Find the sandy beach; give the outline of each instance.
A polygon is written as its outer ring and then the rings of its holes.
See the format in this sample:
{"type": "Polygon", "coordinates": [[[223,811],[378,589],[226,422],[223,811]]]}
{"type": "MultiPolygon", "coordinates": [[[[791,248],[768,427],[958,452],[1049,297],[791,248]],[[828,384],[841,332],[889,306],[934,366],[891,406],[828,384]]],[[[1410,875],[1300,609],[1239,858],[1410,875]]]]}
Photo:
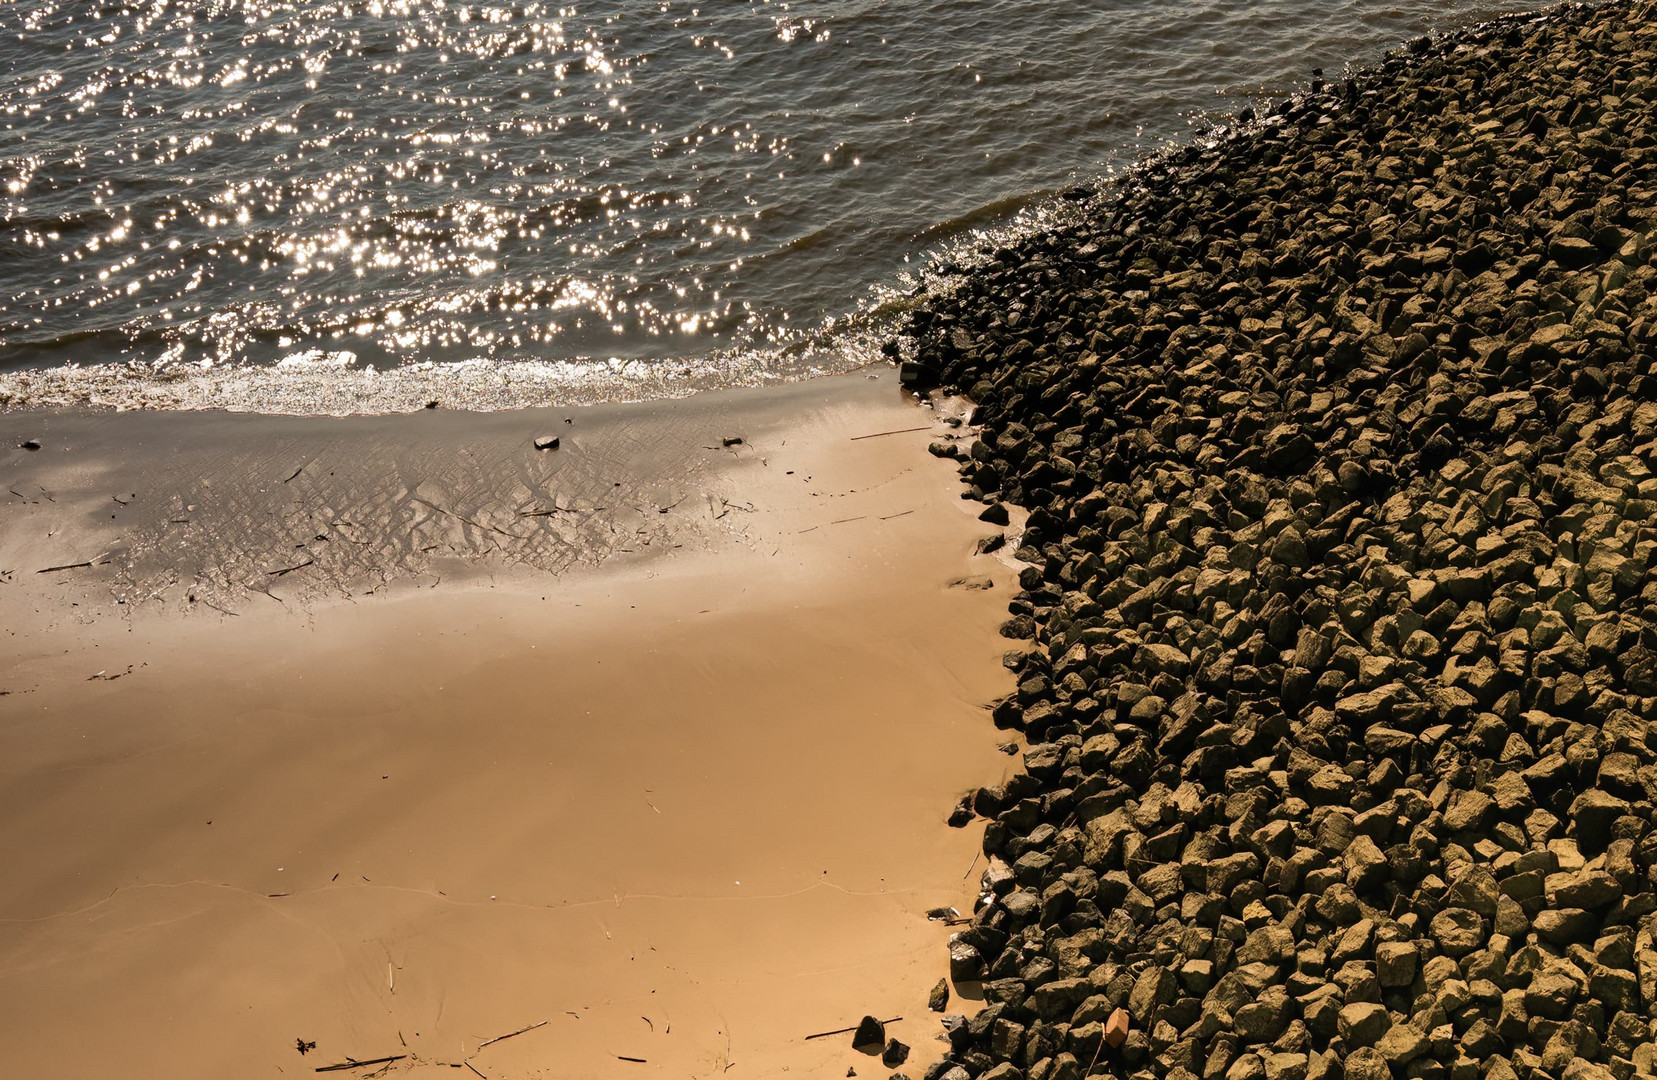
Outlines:
{"type": "Polygon", "coordinates": [[[0,535],[0,861],[0,1057],[13,1075],[157,1077],[277,1076],[397,1054],[393,1075],[586,1076],[842,1075],[881,1068],[843,1037],[804,1039],[874,1013],[912,1049],[915,1074],[945,1050],[926,994],[947,969],[947,930],[928,910],[973,905],[982,825],[951,831],[943,822],[959,795],[1014,768],[982,708],[1009,684],[994,631],[1014,575],[974,543],[993,531],[960,496],[953,468],[923,448],[954,429],[901,394],[890,370],[767,390],[712,393],[678,402],[568,410],[333,419],[216,414],[29,413],[3,417],[7,528],[0,535]]]}

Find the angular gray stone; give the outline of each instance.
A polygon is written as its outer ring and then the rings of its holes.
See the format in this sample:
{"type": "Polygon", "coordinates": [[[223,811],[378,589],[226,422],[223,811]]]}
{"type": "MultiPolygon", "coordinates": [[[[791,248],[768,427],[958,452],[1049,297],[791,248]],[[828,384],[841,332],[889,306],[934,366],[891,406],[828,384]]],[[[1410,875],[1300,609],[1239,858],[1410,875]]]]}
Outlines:
{"type": "Polygon", "coordinates": [[[1532,919],[1531,924],[1535,932],[1546,941],[1557,946],[1566,946],[1577,943],[1586,943],[1594,937],[1599,927],[1599,920],[1592,912],[1576,908],[1542,910],[1532,919]]]}
{"type": "Polygon", "coordinates": [[[1376,1042],[1375,1047],[1395,1073],[1400,1074],[1410,1062],[1429,1051],[1430,1044],[1427,1038],[1408,1023],[1394,1025],[1376,1042]]]}
{"type": "Polygon", "coordinates": [[[1341,1007],[1338,1016],[1338,1033],[1349,1047],[1362,1047],[1373,1046],[1394,1024],[1386,1007],[1378,1002],[1358,1002],[1341,1007]]]}
{"type": "Polygon", "coordinates": [[[1600,851],[1609,843],[1611,826],[1616,819],[1628,813],[1630,808],[1626,801],[1597,788],[1585,791],[1575,797],[1570,805],[1568,812],[1578,844],[1594,851],[1600,851]]]}
{"type": "Polygon", "coordinates": [[[1412,942],[1385,942],[1375,946],[1376,975],[1382,987],[1392,989],[1408,987],[1414,981],[1419,961],[1419,952],[1412,942]]]}

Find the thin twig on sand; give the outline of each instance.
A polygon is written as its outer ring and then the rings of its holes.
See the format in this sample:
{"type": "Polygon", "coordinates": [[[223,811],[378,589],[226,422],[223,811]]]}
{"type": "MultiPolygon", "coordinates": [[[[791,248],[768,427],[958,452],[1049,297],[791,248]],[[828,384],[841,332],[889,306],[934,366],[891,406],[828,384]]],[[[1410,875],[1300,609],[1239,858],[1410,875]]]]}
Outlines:
{"type": "Polygon", "coordinates": [[[931,430],[931,424],[909,428],[886,431],[851,437],[850,441],[856,441],[897,434],[931,430]]]}
{"type": "Polygon", "coordinates": [[[345,1062],[316,1068],[314,1072],[321,1073],[343,1071],[393,1062],[404,1059],[409,1056],[405,1054],[360,1061],[349,1059],[345,1062]]]}
{"type": "MultiPolygon", "coordinates": [[[[856,1031],[859,1025],[852,1026],[818,1033],[806,1036],[805,1040],[811,1040],[830,1036],[840,1034],[850,1033],[856,1031]]],[[[880,1021],[883,1025],[900,1021],[904,1018],[900,1016],[888,1020],[880,1021]]]]}
{"type": "Polygon", "coordinates": [[[503,1035],[491,1038],[479,1043],[477,1049],[480,1050],[489,1045],[541,1027],[546,1025],[550,1021],[544,1020],[503,1035]]]}

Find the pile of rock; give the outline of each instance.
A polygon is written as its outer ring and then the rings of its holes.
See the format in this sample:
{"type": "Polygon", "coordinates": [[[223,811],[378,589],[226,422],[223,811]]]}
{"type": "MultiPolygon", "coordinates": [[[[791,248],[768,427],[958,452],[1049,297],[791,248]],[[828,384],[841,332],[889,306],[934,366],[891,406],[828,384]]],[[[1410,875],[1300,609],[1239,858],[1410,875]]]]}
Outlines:
{"type": "Polygon", "coordinates": [[[1411,47],[1376,70],[1286,103],[1217,142],[1157,160],[1076,222],[1008,247],[916,311],[906,333],[904,379],[964,391],[978,403],[979,440],[934,447],[959,458],[972,497],[1029,510],[1018,553],[1027,563],[1003,634],[1032,644],[1007,656],[1018,687],[993,716],[1028,739],[1020,774],[969,796],[963,809],[988,819],[982,902],[950,947],[953,979],[982,988],[983,1011],[945,1020],[951,1048],[933,1080],[1065,1080],[1095,1074],[1238,1080],[1616,1078],[1652,1073],[1657,1011],[1657,485],[1657,9],[1616,2],[1497,22],[1411,47]],[[1104,1038],[1117,1008],[1132,1017],[1126,1040],[1104,1038]]]}

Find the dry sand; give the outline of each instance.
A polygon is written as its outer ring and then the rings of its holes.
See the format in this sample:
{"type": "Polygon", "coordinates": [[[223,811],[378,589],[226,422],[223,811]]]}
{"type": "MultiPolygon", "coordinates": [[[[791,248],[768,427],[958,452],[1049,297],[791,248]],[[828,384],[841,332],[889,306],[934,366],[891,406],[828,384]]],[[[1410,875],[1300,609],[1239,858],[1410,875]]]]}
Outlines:
{"type": "Polygon", "coordinates": [[[802,1036],[880,1013],[915,1051],[911,1075],[941,1053],[925,994],[945,971],[947,929],[924,914],[939,905],[971,910],[980,827],[949,831],[942,822],[958,793],[1008,772],[982,705],[1008,686],[995,627],[1012,571],[972,547],[987,532],[958,497],[953,468],[923,452],[944,425],[882,381],[853,376],[774,390],[711,394],[681,402],[560,412],[317,420],[240,416],[26,414],[0,417],[0,434],[41,438],[40,452],[0,451],[11,500],[0,533],[0,692],[0,1060],[13,1076],[216,1078],[310,1074],[320,1064],[406,1053],[391,1074],[511,1077],[885,1075],[844,1036],[807,1042],[802,1036]],[[517,518],[527,499],[588,508],[560,548],[518,526],[562,517],[517,518]],[[350,557],[297,539],[317,510],[358,524],[350,557]],[[411,490],[469,499],[463,527],[408,518],[411,490]],[[298,493],[281,478],[295,456],[324,482],[298,493]],[[37,575],[64,553],[105,556],[93,567],[37,575]],[[418,530],[450,527],[447,550],[421,555],[418,530]],[[561,450],[537,455],[525,441],[556,424],[561,450]],[[191,518],[194,543],[164,543],[173,515],[191,518]],[[479,1050],[479,1042],[542,1021],[547,1025],[479,1050]],[[313,565],[272,577],[292,552],[313,565]]]}

